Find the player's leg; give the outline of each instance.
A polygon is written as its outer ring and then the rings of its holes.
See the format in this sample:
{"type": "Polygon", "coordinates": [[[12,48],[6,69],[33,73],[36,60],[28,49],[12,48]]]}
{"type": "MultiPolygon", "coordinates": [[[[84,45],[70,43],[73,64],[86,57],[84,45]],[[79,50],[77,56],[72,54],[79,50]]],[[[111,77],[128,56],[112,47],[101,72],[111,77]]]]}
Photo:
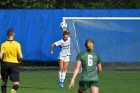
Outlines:
{"type": "Polygon", "coordinates": [[[64,87],[62,73],[63,75],[63,65],[64,61],[63,63],[63,57],[60,57],[59,62],[59,69],[58,73],[59,81],[58,85],[61,87],[64,87]]]}
{"type": "Polygon", "coordinates": [[[2,78],[1,73],[0,75],[0,81],[2,78]]]}
{"type": "Polygon", "coordinates": [[[99,93],[99,81],[90,81],[90,87],[91,93],[99,93]]]}
{"type": "Polygon", "coordinates": [[[64,63],[63,67],[64,79],[66,76],[66,74],[68,67],[70,59],[69,56],[65,56],[67,57],[64,57],[64,61],[63,65],[64,63]]]}
{"type": "Polygon", "coordinates": [[[69,56],[65,56],[64,58],[63,67],[62,80],[62,82],[64,82],[66,77],[67,70],[69,62],[70,61],[69,56]]]}
{"type": "Polygon", "coordinates": [[[2,93],[6,93],[6,89],[7,85],[8,75],[9,75],[7,63],[2,63],[1,68],[1,72],[2,80],[1,91],[2,93]]]}
{"type": "Polygon", "coordinates": [[[61,59],[59,59],[59,69],[58,74],[59,78],[59,82],[62,82],[62,78],[63,68],[63,60],[61,59]]]}
{"type": "Polygon", "coordinates": [[[79,86],[78,93],[86,93],[86,91],[89,87],[89,82],[87,81],[79,81],[79,86]]]}
{"type": "Polygon", "coordinates": [[[2,80],[1,92],[4,93],[6,93],[7,81],[8,80],[2,80]]]}
{"type": "Polygon", "coordinates": [[[67,61],[66,60],[63,64],[63,74],[62,72],[63,81],[64,83],[66,75],[69,62],[67,61]]]}
{"type": "Polygon", "coordinates": [[[13,82],[13,88],[11,89],[11,93],[16,93],[17,89],[18,91],[19,86],[19,82],[18,81],[16,82],[17,81],[13,82]]]}
{"type": "Polygon", "coordinates": [[[11,90],[11,93],[16,93],[17,89],[18,91],[19,85],[19,75],[20,71],[19,64],[11,64],[10,76],[10,80],[13,82],[13,86],[11,90]]]}
{"type": "Polygon", "coordinates": [[[99,93],[99,87],[93,86],[91,86],[90,89],[91,89],[91,93],[99,93]]]}
{"type": "Polygon", "coordinates": [[[82,90],[78,89],[78,93],[86,93],[86,90],[82,90]]]}

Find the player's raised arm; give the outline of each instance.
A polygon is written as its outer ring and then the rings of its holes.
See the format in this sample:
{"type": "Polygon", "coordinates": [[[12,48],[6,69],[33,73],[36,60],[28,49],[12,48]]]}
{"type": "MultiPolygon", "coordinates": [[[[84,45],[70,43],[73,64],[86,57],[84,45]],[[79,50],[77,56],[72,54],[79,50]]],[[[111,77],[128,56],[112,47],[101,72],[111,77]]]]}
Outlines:
{"type": "Polygon", "coordinates": [[[75,80],[78,73],[80,69],[81,65],[81,61],[77,61],[76,64],[76,66],[72,77],[71,81],[69,85],[69,89],[72,89],[70,88],[74,87],[75,83],[75,80]]]}
{"type": "Polygon", "coordinates": [[[50,53],[53,54],[53,49],[55,45],[55,43],[53,43],[52,45],[51,43],[50,49],[50,53]]]}
{"type": "Polygon", "coordinates": [[[60,41],[56,41],[56,42],[51,44],[50,49],[50,53],[53,54],[53,50],[54,46],[60,46],[62,44],[62,40],[58,40],[60,41]]]}

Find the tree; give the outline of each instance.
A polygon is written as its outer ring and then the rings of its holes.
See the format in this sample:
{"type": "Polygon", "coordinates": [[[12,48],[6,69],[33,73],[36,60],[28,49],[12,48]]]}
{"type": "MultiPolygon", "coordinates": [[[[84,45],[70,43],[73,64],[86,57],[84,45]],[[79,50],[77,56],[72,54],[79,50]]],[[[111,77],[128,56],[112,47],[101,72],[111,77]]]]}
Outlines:
{"type": "Polygon", "coordinates": [[[131,8],[140,8],[140,0],[41,0],[43,1],[39,0],[1,0],[0,3],[0,8],[78,8],[82,9],[85,8],[100,9],[111,9],[114,8],[112,9],[128,8],[126,9],[131,8]]]}

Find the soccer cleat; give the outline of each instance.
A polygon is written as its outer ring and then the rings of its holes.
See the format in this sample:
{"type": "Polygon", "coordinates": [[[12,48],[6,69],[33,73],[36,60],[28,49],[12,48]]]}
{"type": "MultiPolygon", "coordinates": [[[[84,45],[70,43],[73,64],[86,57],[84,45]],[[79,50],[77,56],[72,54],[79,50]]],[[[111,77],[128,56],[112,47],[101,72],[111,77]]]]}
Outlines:
{"type": "Polygon", "coordinates": [[[58,85],[63,88],[64,86],[64,82],[59,82],[58,85]]]}
{"type": "Polygon", "coordinates": [[[11,93],[15,93],[17,92],[13,89],[11,89],[11,93]]]}

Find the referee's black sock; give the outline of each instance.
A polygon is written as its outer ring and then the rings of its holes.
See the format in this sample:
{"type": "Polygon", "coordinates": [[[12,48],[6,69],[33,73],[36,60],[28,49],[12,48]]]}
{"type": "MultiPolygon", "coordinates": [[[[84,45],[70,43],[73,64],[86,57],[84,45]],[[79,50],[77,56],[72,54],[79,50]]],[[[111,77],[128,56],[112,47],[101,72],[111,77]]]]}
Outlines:
{"type": "Polygon", "coordinates": [[[19,86],[20,85],[13,85],[13,89],[16,90],[18,90],[19,86]]]}
{"type": "Polygon", "coordinates": [[[6,93],[6,86],[4,85],[2,85],[1,88],[2,93],[6,93]]]}

